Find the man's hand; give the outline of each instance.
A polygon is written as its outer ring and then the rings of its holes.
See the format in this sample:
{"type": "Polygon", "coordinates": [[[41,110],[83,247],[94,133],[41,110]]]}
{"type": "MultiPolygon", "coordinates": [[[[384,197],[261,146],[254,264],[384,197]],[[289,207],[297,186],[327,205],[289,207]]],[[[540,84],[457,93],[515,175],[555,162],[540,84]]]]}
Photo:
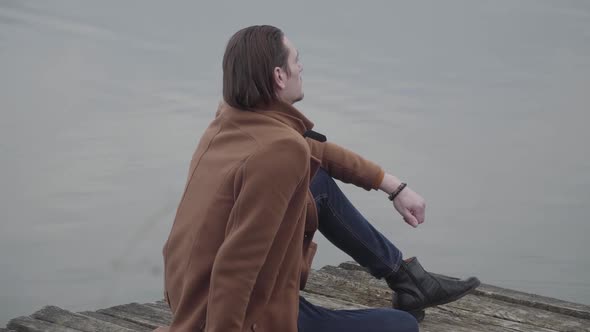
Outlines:
{"type": "Polygon", "coordinates": [[[394,199],[393,204],[395,208],[402,216],[405,222],[414,227],[416,227],[424,222],[425,216],[425,202],[423,198],[408,187],[405,187],[394,199]]]}
{"type": "MultiPolygon", "coordinates": [[[[416,227],[424,222],[425,216],[425,202],[423,198],[408,187],[406,187],[396,196],[393,202],[394,207],[402,216],[405,222],[414,227],[416,227]]],[[[392,175],[386,173],[380,188],[382,190],[389,194],[393,192],[402,183],[399,179],[392,175]]]]}

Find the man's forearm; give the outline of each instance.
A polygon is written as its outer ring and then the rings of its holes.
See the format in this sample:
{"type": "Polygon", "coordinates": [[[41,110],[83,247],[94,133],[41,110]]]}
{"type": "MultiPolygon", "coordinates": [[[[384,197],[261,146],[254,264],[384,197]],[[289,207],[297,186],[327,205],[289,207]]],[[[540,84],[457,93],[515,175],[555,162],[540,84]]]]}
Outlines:
{"type": "Polygon", "coordinates": [[[395,176],[388,173],[385,173],[383,180],[379,188],[381,190],[389,194],[396,190],[401,183],[401,181],[396,177],[395,176]]]}

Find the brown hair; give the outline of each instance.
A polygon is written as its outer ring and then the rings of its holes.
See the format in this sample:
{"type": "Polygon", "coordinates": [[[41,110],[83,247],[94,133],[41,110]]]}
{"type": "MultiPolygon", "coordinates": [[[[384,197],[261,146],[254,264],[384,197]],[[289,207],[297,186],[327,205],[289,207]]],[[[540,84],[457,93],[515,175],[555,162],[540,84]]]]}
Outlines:
{"type": "Polygon", "coordinates": [[[264,25],[246,27],[235,33],[228,42],[223,59],[223,98],[230,105],[236,108],[247,110],[263,105],[267,105],[278,100],[273,73],[274,67],[281,67],[290,75],[287,64],[288,51],[283,42],[284,33],[274,26],[264,25]]]}

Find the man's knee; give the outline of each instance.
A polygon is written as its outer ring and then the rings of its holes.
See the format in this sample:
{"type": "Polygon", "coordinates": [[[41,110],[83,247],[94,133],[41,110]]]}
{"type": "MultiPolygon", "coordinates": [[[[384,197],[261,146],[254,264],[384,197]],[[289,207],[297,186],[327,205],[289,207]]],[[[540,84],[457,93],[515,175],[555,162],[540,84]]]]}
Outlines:
{"type": "Polygon", "coordinates": [[[387,332],[419,332],[419,326],[417,320],[412,315],[407,312],[399,310],[391,309],[387,309],[391,312],[388,316],[390,318],[385,326],[388,326],[387,332]]]}
{"type": "Polygon", "coordinates": [[[417,321],[414,316],[404,311],[401,311],[400,318],[399,323],[400,321],[400,327],[399,331],[402,332],[418,332],[419,330],[419,326],[417,321]]]}

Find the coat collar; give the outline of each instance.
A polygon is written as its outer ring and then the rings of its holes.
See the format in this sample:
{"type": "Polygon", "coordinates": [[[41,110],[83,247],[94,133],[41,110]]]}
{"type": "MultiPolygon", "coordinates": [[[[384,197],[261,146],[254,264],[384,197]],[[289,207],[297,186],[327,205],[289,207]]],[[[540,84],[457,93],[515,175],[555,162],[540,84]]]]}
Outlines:
{"type": "Polygon", "coordinates": [[[270,117],[283,123],[294,129],[303,135],[307,131],[312,129],[314,125],[312,121],[311,121],[304,115],[298,109],[291,105],[283,102],[276,102],[267,107],[254,109],[254,111],[260,114],[270,117]]]}
{"type": "MultiPolygon", "coordinates": [[[[314,125],[312,121],[311,121],[297,109],[292,105],[282,102],[277,102],[267,106],[251,110],[258,114],[270,117],[292,128],[303,135],[307,131],[312,129],[314,125]]],[[[221,100],[218,107],[217,116],[225,109],[229,108],[241,112],[249,112],[247,111],[237,110],[221,100]]]]}

